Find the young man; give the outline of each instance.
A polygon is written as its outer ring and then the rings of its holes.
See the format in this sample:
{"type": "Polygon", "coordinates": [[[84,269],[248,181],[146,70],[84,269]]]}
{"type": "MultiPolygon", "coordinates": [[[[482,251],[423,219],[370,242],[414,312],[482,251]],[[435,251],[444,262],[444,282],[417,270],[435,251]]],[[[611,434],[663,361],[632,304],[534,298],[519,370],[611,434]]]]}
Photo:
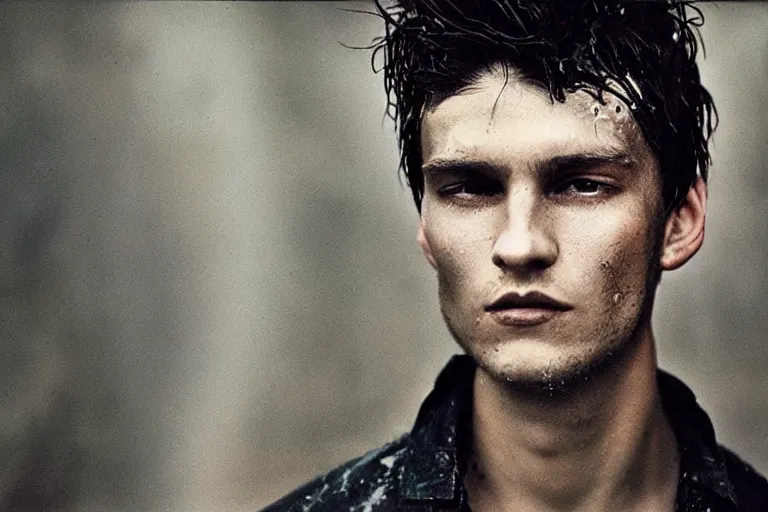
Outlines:
{"type": "Polygon", "coordinates": [[[679,268],[699,250],[704,236],[707,173],[714,104],[698,78],[695,21],[674,1],[619,1],[405,0],[381,11],[388,33],[376,48],[385,55],[385,82],[399,131],[403,167],[422,219],[417,241],[438,276],[440,306],[447,325],[466,355],[454,358],[438,377],[434,390],[424,402],[412,431],[400,440],[346,464],[289,495],[266,510],[353,511],[413,510],[536,511],[768,511],[768,482],[734,454],[717,445],[710,420],[683,383],[658,369],[650,315],[661,271],[679,268]]]}

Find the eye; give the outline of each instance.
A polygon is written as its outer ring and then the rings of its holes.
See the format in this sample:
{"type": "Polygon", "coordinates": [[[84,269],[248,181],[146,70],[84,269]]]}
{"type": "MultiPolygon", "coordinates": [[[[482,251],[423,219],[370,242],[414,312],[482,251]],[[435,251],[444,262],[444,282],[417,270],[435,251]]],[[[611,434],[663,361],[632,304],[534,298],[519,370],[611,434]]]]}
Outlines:
{"type": "Polygon", "coordinates": [[[576,178],[566,182],[555,191],[555,193],[561,194],[585,196],[596,196],[607,193],[613,190],[613,186],[595,180],[584,178],[576,178]]]}
{"type": "Polygon", "coordinates": [[[455,196],[459,198],[470,198],[474,196],[495,196],[503,193],[502,185],[498,181],[482,177],[469,177],[457,182],[444,186],[439,189],[440,194],[444,196],[455,196]]]}

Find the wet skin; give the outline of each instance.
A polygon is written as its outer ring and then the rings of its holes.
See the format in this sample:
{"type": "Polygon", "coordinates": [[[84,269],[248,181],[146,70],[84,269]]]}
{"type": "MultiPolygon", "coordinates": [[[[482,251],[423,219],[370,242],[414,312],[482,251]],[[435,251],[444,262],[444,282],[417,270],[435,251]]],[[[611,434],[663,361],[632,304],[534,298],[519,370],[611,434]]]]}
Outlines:
{"type": "Polygon", "coordinates": [[[611,96],[605,106],[583,91],[569,94],[565,103],[552,102],[546,92],[513,76],[505,86],[505,76],[499,71],[484,75],[475,85],[424,111],[422,122],[422,151],[425,180],[420,239],[429,260],[437,268],[441,311],[458,344],[491,376],[515,383],[551,388],[582,379],[646,338],[651,344],[650,315],[657,280],[664,225],[660,178],[655,159],[625,105],[611,96]],[[535,290],[559,302],[559,308],[529,304],[522,308],[507,304],[489,312],[489,307],[504,294],[512,291],[524,297],[535,290]]]}

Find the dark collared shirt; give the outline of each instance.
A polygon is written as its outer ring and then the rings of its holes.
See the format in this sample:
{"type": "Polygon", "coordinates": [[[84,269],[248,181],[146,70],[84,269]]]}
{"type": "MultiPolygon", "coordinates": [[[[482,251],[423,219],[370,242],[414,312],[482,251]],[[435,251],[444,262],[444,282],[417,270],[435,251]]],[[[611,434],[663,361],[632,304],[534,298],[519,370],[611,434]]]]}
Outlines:
{"type": "MultiPolygon", "coordinates": [[[[467,495],[462,483],[466,465],[461,454],[467,453],[475,363],[469,356],[455,356],[441,373],[434,388],[422,405],[412,431],[398,440],[351,461],[305,485],[262,511],[320,512],[447,511],[468,512],[467,495]]],[[[711,422],[688,387],[671,375],[659,370],[658,381],[664,410],[675,432],[680,452],[680,472],[676,504],[676,512],[768,512],[768,481],[731,452],[717,444],[711,422]]]]}

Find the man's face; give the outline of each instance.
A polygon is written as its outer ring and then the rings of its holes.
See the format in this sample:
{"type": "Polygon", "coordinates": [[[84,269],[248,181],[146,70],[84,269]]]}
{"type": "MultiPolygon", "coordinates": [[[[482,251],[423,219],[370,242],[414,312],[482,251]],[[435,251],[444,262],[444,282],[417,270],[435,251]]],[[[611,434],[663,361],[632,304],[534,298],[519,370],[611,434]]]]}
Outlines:
{"type": "Polygon", "coordinates": [[[663,226],[660,179],[655,160],[625,104],[610,95],[603,106],[585,92],[571,93],[565,103],[551,102],[545,91],[511,77],[506,85],[502,72],[486,73],[472,88],[446,99],[423,114],[421,138],[425,187],[422,209],[422,245],[438,273],[441,310],[449,328],[461,346],[491,375],[520,383],[552,385],[578,377],[625,349],[650,329],[649,315],[658,274],[658,255],[663,226]]]}

